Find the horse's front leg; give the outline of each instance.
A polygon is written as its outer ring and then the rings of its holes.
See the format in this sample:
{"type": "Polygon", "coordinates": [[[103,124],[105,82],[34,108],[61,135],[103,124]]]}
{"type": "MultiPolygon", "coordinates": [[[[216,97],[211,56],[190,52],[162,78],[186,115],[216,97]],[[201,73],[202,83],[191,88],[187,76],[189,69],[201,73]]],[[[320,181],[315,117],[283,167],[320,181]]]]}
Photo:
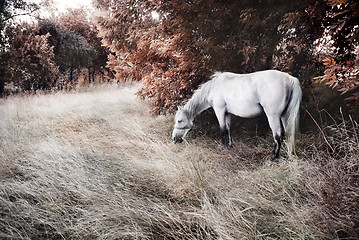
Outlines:
{"type": "Polygon", "coordinates": [[[228,140],[228,145],[226,146],[230,147],[233,147],[233,143],[230,132],[231,118],[231,114],[227,113],[225,115],[225,122],[226,132],[227,130],[226,135],[227,135],[226,137],[228,140]]]}
{"type": "Polygon", "coordinates": [[[214,110],[217,117],[219,123],[221,136],[223,145],[227,147],[231,147],[233,146],[232,141],[230,134],[230,116],[229,114],[225,112],[224,108],[218,108],[214,107],[214,110]]]}

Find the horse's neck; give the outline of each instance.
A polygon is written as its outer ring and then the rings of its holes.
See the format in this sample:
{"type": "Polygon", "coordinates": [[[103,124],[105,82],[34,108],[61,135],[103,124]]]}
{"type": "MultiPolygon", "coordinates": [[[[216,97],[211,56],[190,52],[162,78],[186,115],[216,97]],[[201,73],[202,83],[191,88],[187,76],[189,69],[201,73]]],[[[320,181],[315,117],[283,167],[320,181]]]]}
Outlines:
{"type": "Polygon", "coordinates": [[[210,107],[206,97],[204,97],[200,96],[198,92],[187,102],[187,103],[184,107],[184,109],[188,112],[190,117],[193,119],[194,117],[210,107]]]}

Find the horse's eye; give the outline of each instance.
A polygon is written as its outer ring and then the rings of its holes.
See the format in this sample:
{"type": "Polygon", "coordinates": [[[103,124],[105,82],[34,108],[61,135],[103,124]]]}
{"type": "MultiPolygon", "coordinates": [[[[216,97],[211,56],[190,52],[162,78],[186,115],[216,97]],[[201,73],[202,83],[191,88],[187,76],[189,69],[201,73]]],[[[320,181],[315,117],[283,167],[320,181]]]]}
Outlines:
{"type": "Polygon", "coordinates": [[[179,123],[183,122],[183,120],[178,120],[178,124],[179,123]]]}

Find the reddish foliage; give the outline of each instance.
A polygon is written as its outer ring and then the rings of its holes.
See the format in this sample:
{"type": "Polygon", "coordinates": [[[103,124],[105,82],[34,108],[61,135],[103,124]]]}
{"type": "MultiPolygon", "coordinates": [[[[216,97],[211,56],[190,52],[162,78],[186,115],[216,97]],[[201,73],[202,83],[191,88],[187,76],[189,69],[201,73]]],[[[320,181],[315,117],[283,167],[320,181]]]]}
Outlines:
{"type": "Polygon", "coordinates": [[[305,11],[299,12],[292,17],[295,21],[296,25],[302,25],[296,30],[301,44],[309,44],[313,49],[313,53],[316,57],[318,62],[321,60],[324,73],[324,75],[316,78],[343,93],[348,93],[348,100],[359,100],[359,95],[358,91],[359,83],[359,54],[358,49],[359,29],[358,25],[359,19],[359,4],[354,0],[322,0],[318,1],[312,1],[310,5],[306,7],[305,11]]]}
{"type": "MultiPolygon", "coordinates": [[[[149,13],[140,8],[133,7],[134,1],[125,1],[120,3],[107,3],[116,17],[99,19],[101,29],[99,36],[103,38],[103,44],[108,47],[114,53],[109,55],[108,62],[108,67],[115,73],[115,77],[121,81],[143,81],[143,86],[138,93],[141,98],[151,98],[153,101],[153,111],[158,114],[164,113],[169,110],[172,110],[201,82],[206,75],[206,59],[201,56],[201,50],[199,44],[193,41],[191,34],[187,31],[174,31],[175,27],[181,28],[181,23],[177,20],[170,18],[166,18],[162,16],[161,20],[153,19],[149,13]]],[[[149,4],[153,9],[159,8],[161,4],[155,3],[151,4],[145,1],[135,1],[137,5],[141,3],[143,8],[149,4]]],[[[178,3],[170,3],[165,6],[175,5],[178,3]]]]}
{"type": "Polygon", "coordinates": [[[323,65],[325,65],[326,69],[324,72],[324,76],[319,79],[326,82],[326,84],[333,88],[337,88],[342,94],[352,91],[352,95],[346,99],[349,100],[359,100],[359,92],[357,92],[359,85],[359,65],[352,61],[347,61],[344,63],[340,63],[342,62],[337,63],[334,59],[326,58],[323,61],[323,65]]]}
{"type": "Polygon", "coordinates": [[[162,113],[173,110],[176,106],[189,97],[193,90],[215,70],[243,73],[274,68],[289,72],[303,81],[305,87],[311,86],[313,77],[320,75],[325,69],[321,63],[321,59],[330,57],[341,63],[336,67],[325,71],[326,79],[333,75],[336,79],[330,77],[329,85],[338,87],[341,92],[355,91],[351,98],[356,98],[358,67],[355,50],[358,46],[357,38],[359,29],[356,25],[358,17],[357,5],[354,0],[312,1],[229,1],[202,0],[194,1],[161,1],[139,0],[114,1],[96,0],[97,6],[104,14],[97,20],[100,29],[99,36],[103,39],[103,43],[112,53],[109,57],[108,65],[119,81],[143,81],[143,86],[139,93],[141,97],[153,100],[153,112],[162,113]],[[327,47],[325,54],[316,50],[319,46],[328,45],[328,41],[332,41],[332,48],[327,47]],[[154,10],[161,18],[155,19],[150,16],[154,10]]]}
{"type": "Polygon", "coordinates": [[[189,97],[199,84],[205,81],[213,70],[238,72],[242,73],[272,68],[277,65],[273,56],[277,51],[277,44],[282,38],[282,33],[276,30],[284,14],[301,7],[302,1],[283,4],[277,1],[260,2],[246,1],[217,1],[213,0],[187,1],[164,1],[130,0],[118,2],[114,1],[98,1],[96,6],[104,12],[98,20],[100,28],[99,36],[103,39],[103,45],[109,48],[112,53],[109,57],[108,66],[114,72],[117,79],[121,81],[143,81],[143,86],[139,93],[142,98],[151,98],[153,105],[153,112],[158,113],[164,113],[172,110],[185,99],[189,97]],[[160,15],[160,19],[154,19],[150,16],[152,11],[156,11],[160,15]],[[267,11],[269,7],[276,8],[274,12],[267,11]]]}
{"type": "Polygon", "coordinates": [[[48,42],[49,34],[43,35],[37,35],[38,29],[36,25],[27,24],[23,24],[13,28],[8,28],[6,33],[9,38],[9,47],[11,50],[2,55],[2,60],[5,60],[5,65],[6,71],[3,77],[6,77],[8,82],[12,82],[14,86],[20,89],[27,90],[48,89],[52,87],[57,76],[59,76],[59,72],[58,68],[53,60],[54,56],[53,49],[48,42]]]}

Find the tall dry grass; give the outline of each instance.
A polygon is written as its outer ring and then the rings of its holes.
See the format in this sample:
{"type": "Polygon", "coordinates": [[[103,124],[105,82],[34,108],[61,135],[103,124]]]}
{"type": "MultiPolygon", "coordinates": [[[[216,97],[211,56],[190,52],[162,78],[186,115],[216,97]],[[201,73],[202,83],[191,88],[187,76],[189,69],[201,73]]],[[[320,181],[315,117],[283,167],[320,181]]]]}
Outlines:
{"type": "Polygon", "coordinates": [[[313,139],[309,149],[304,153],[313,163],[313,174],[310,179],[308,186],[310,194],[310,201],[317,206],[317,210],[313,216],[324,229],[340,239],[359,239],[359,127],[358,123],[351,118],[347,121],[343,118],[339,123],[335,123],[326,127],[322,129],[320,138],[313,139]]]}
{"type": "Polygon", "coordinates": [[[136,87],[116,88],[104,88],[76,94],[66,93],[25,97],[16,97],[0,101],[0,238],[20,239],[330,239],[339,235],[327,229],[336,225],[324,225],[319,213],[326,210],[321,202],[313,201],[314,192],[319,193],[321,188],[314,184],[313,171],[319,171],[317,165],[309,161],[314,155],[308,154],[299,159],[281,160],[274,164],[265,164],[269,150],[265,145],[251,144],[237,139],[235,147],[229,150],[222,149],[219,143],[206,137],[197,136],[180,145],[173,145],[170,139],[172,116],[150,116],[147,104],[135,98],[136,87]]]}

